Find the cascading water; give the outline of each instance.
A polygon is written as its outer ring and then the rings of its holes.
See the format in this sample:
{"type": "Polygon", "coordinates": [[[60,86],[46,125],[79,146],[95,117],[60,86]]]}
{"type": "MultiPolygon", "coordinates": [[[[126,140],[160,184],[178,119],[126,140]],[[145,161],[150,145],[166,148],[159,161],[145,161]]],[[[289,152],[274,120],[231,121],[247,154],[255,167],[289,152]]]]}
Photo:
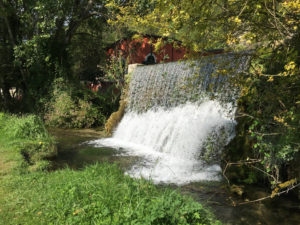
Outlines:
{"type": "Polygon", "coordinates": [[[162,182],[180,184],[202,180],[220,180],[220,171],[219,160],[222,149],[234,136],[235,119],[234,119],[237,90],[230,87],[230,83],[220,73],[225,70],[234,74],[244,71],[247,65],[247,57],[236,57],[232,53],[201,58],[201,61],[185,62],[175,62],[171,63],[137,67],[132,75],[130,86],[129,101],[126,113],[111,138],[96,140],[93,144],[125,149],[127,154],[142,156],[143,160],[131,168],[127,173],[135,177],[144,177],[152,180],[157,183],[162,182]]]}

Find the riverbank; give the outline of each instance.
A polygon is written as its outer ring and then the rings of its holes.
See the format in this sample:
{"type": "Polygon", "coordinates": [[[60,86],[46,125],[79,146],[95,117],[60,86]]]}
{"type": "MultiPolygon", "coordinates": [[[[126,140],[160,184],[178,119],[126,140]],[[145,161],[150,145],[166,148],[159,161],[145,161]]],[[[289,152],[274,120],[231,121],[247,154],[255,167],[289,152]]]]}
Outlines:
{"type": "Polygon", "coordinates": [[[212,219],[212,215],[198,203],[194,202],[191,198],[181,196],[179,193],[170,189],[160,189],[149,182],[141,179],[133,179],[124,175],[122,171],[118,169],[116,165],[106,164],[97,164],[80,171],[75,171],[68,169],[55,171],[51,173],[39,172],[28,174],[25,176],[14,176],[9,179],[5,179],[2,185],[6,193],[5,198],[0,200],[1,209],[0,214],[1,219],[1,224],[84,224],[221,224],[212,219]]]}
{"type": "MultiPolygon", "coordinates": [[[[297,225],[300,218],[300,213],[299,202],[293,196],[285,195],[259,202],[242,205],[237,204],[256,199],[270,195],[269,189],[252,185],[244,185],[244,187],[240,187],[242,192],[241,196],[236,193],[229,190],[226,182],[199,182],[182,186],[158,185],[162,188],[168,187],[180,192],[186,196],[190,196],[193,200],[201,203],[205,208],[209,208],[222,223],[230,225],[246,225],[261,224],[272,225],[276,224],[287,225],[297,225]]],[[[55,162],[59,168],[69,167],[75,170],[82,170],[88,165],[106,162],[118,164],[123,171],[128,171],[133,166],[142,165],[143,160],[136,156],[124,154],[124,149],[116,149],[105,147],[99,147],[89,144],[89,141],[103,137],[101,133],[89,129],[73,130],[55,129],[50,132],[55,136],[58,143],[58,155],[55,162]]]]}
{"type": "Polygon", "coordinates": [[[0,167],[0,174],[9,174],[13,172],[18,173],[27,173],[29,172],[46,170],[50,168],[49,158],[55,156],[57,152],[56,146],[53,138],[49,134],[40,118],[34,115],[22,116],[18,116],[0,113],[0,152],[1,156],[0,167]]]}
{"type": "Polygon", "coordinates": [[[19,118],[1,114],[0,127],[0,172],[0,225],[15,224],[175,224],[220,224],[209,211],[200,204],[174,190],[167,188],[160,188],[143,179],[134,179],[124,174],[122,170],[115,164],[101,163],[88,166],[80,170],[61,169],[51,172],[44,169],[47,167],[38,167],[37,165],[49,165],[48,157],[54,154],[45,155],[46,137],[50,138],[48,142],[53,144],[51,136],[42,135],[41,131],[44,127],[34,126],[39,123],[29,123],[29,121],[38,121],[33,117],[19,118]]]}

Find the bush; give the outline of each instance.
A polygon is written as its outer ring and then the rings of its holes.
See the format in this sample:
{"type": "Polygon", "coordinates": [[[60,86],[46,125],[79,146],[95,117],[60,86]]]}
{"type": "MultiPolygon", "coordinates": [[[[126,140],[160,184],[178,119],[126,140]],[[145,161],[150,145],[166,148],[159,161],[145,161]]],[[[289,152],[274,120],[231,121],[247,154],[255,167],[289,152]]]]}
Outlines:
{"type": "Polygon", "coordinates": [[[53,86],[53,90],[51,100],[47,107],[47,111],[44,117],[47,125],[52,127],[71,128],[86,128],[94,126],[102,126],[105,122],[105,116],[101,112],[101,108],[91,102],[92,94],[87,90],[81,93],[70,88],[66,88],[66,84],[63,79],[56,79],[53,86]]]}

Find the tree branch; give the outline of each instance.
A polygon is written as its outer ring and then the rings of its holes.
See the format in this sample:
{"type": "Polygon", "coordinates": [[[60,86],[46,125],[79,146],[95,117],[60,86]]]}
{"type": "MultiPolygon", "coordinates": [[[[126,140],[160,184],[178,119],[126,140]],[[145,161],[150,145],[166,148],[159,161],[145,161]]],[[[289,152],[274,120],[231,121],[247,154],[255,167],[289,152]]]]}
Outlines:
{"type": "MultiPolygon", "coordinates": [[[[239,203],[236,205],[243,205],[247,204],[261,201],[267,199],[275,197],[272,195],[270,195],[262,198],[261,198],[249,201],[239,203]]],[[[296,187],[300,186],[300,183],[297,184],[289,187],[285,190],[275,194],[275,196],[279,196],[285,193],[287,193],[291,190],[296,188],[296,187]]]]}

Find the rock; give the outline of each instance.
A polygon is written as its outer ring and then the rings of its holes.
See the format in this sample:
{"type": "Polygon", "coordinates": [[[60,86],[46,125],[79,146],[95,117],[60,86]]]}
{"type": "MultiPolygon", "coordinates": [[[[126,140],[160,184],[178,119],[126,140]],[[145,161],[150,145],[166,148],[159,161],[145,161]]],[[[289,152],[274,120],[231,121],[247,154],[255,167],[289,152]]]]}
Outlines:
{"type": "Polygon", "coordinates": [[[244,193],[244,187],[243,185],[237,186],[239,185],[231,185],[230,188],[230,192],[233,193],[238,194],[236,195],[242,196],[244,193]]]}

